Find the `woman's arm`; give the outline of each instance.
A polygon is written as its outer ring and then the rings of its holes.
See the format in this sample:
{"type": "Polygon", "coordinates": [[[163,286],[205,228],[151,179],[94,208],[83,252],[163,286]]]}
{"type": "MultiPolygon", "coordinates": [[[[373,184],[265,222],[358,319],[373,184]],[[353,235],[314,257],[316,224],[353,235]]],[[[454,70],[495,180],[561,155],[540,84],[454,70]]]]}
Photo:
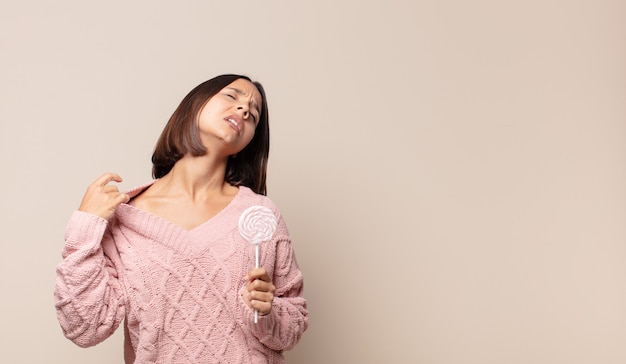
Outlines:
{"type": "Polygon", "coordinates": [[[118,275],[112,260],[104,252],[103,246],[113,246],[113,242],[107,229],[108,221],[100,217],[80,211],[75,211],[67,225],[65,244],[62,254],[63,260],[57,267],[56,273],[55,302],[58,319],[66,337],[81,347],[86,347],[96,345],[112,335],[125,315],[125,310],[123,293],[118,275]]]}
{"type": "Polygon", "coordinates": [[[65,245],[62,253],[63,261],[58,265],[55,292],[55,301],[58,318],[65,335],[79,346],[91,346],[103,341],[115,331],[124,316],[124,301],[118,273],[112,260],[116,258],[117,252],[108,229],[110,219],[119,205],[129,199],[128,194],[120,193],[116,186],[109,185],[110,182],[121,182],[122,178],[117,174],[105,173],[89,186],[82,200],[78,211],[74,212],[66,228],[65,245]]]}
{"type": "MultiPolygon", "coordinates": [[[[263,344],[272,349],[279,351],[291,349],[297,344],[308,325],[308,318],[307,303],[303,295],[303,276],[298,266],[290,239],[281,239],[276,246],[276,260],[273,275],[273,284],[275,288],[271,311],[266,315],[260,316],[257,324],[251,323],[250,328],[252,332],[263,344]]],[[[247,311],[252,315],[252,310],[247,311]]]]}

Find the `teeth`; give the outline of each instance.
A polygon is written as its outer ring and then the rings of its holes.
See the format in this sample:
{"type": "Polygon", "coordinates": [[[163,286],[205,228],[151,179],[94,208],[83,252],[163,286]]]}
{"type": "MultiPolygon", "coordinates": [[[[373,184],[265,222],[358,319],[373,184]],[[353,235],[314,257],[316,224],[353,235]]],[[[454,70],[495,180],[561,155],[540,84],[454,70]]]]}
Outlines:
{"type": "Polygon", "coordinates": [[[237,122],[233,119],[227,119],[227,121],[228,121],[232,124],[236,126],[237,126],[237,122]]]}

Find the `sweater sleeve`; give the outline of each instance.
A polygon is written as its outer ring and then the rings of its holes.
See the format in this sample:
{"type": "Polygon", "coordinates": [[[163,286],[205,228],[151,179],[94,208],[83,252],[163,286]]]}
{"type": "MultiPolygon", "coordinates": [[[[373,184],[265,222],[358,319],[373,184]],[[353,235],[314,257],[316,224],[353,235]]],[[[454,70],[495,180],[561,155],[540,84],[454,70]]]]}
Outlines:
{"type": "MultiPolygon", "coordinates": [[[[257,324],[250,323],[252,333],[258,338],[261,343],[274,350],[280,351],[292,349],[300,340],[302,335],[307,328],[309,315],[307,309],[307,302],[303,296],[303,276],[297,263],[294,250],[283,222],[281,218],[280,224],[285,232],[284,238],[279,239],[276,246],[276,258],[273,275],[273,282],[276,287],[272,310],[268,315],[260,316],[257,324]]],[[[253,315],[253,310],[248,310],[248,315],[253,315]]]]}
{"type": "Polygon", "coordinates": [[[125,315],[125,309],[120,280],[110,255],[104,252],[105,247],[109,246],[108,252],[115,252],[113,241],[107,229],[109,222],[97,216],[77,211],[72,214],[66,228],[64,248],[62,254],[63,260],[56,268],[55,305],[58,319],[65,336],[79,346],[84,347],[96,345],[112,335],[125,315]]]}

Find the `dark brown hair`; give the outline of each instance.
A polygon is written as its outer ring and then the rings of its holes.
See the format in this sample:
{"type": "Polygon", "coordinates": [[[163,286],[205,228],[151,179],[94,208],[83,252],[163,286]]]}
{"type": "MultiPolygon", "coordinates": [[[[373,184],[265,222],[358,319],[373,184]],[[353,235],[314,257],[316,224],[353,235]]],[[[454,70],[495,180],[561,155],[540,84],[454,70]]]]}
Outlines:
{"type": "Polygon", "coordinates": [[[261,95],[262,100],[261,111],[254,137],[245,148],[234,157],[228,158],[225,180],[232,185],[249,187],[258,194],[266,195],[266,174],[269,152],[269,117],[266,97],[264,89],[260,83],[251,81],[247,76],[232,74],[228,74],[215,77],[198,85],[186,95],[168,121],[157,142],[152,158],[153,168],[152,173],[154,178],[160,178],[166,175],[171,170],[175,163],[188,153],[193,156],[200,156],[205,155],[207,151],[200,138],[197,122],[197,118],[204,105],[215,95],[225,87],[238,79],[244,79],[253,83],[261,95]]]}

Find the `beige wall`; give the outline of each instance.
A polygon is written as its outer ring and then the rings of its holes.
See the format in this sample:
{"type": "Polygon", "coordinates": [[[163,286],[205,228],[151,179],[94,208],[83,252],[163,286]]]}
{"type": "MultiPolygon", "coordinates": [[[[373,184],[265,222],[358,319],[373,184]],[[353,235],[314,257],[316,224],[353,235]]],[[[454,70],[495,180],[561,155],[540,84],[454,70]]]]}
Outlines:
{"type": "Polygon", "coordinates": [[[123,189],[149,180],[149,158],[157,135],[181,98],[195,85],[222,72],[243,72],[266,84],[272,116],[272,144],[269,192],[286,216],[305,276],[311,315],[310,328],[300,345],[288,355],[292,363],[426,363],[430,364],[489,363],[626,363],[626,2],[605,0],[541,1],[204,1],[3,1],[0,5],[0,164],[2,172],[0,222],[0,312],[0,363],[113,363],[121,361],[121,334],[93,349],[79,349],[62,336],[53,307],[54,268],[60,260],[64,225],[88,184],[103,171],[116,171],[124,177],[123,189]]]}

